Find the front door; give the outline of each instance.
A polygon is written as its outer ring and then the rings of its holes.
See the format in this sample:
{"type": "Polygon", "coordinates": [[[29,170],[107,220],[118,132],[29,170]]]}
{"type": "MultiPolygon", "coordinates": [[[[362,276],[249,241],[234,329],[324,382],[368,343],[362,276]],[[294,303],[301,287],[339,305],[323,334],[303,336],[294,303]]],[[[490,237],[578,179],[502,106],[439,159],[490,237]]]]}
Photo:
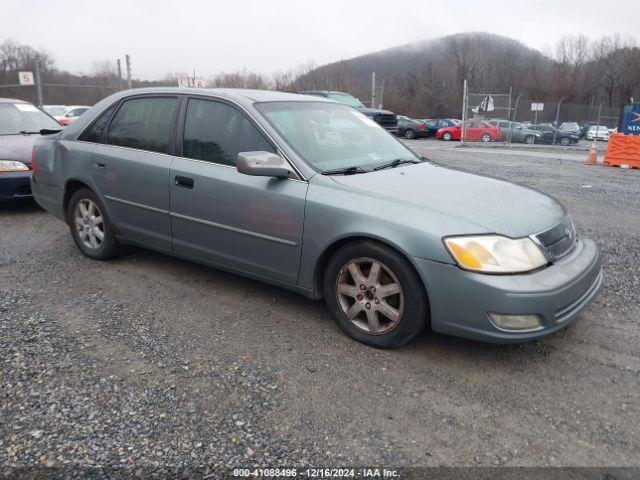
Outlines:
{"type": "Polygon", "coordinates": [[[245,115],[232,105],[221,101],[192,98],[187,103],[183,132],[178,133],[180,155],[175,158],[170,171],[171,218],[174,248],[177,253],[290,284],[297,283],[302,240],[305,201],[308,184],[300,180],[243,175],[235,169],[236,154],[246,151],[262,151],[277,152],[274,147],[245,115]]]}

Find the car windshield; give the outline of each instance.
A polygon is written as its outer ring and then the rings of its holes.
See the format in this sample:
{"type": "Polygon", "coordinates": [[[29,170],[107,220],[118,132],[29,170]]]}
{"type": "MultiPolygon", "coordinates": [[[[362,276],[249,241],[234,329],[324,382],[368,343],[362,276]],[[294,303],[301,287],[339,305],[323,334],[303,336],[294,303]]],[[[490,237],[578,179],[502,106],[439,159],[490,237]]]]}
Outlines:
{"type": "Polygon", "coordinates": [[[576,123],[563,123],[562,125],[561,123],[560,129],[575,129],[579,128],[578,124],[576,123]]]}
{"type": "Polygon", "coordinates": [[[49,114],[53,116],[60,116],[64,115],[66,111],[66,107],[64,106],[43,106],[44,110],[49,114]]]}
{"type": "Polygon", "coordinates": [[[345,93],[340,93],[332,92],[328,94],[328,98],[353,107],[358,108],[365,108],[363,104],[356,98],[350,95],[345,93]]]}
{"type": "Polygon", "coordinates": [[[419,161],[418,157],[410,150],[367,116],[350,108],[337,104],[321,102],[270,102],[256,104],[256,107],[291,147],[315,169],[321,172],[352,167],[359,167],[365,170],[400,159],[419,161]]]}
{"type": "Polygon", "coordinates": [[[38,132],[42,129],[46,129],[59,130],[61,127],[54,119],[31,104],[25,103],[0,103],[0,135],[16,135],[25,132],[38,132]]]}

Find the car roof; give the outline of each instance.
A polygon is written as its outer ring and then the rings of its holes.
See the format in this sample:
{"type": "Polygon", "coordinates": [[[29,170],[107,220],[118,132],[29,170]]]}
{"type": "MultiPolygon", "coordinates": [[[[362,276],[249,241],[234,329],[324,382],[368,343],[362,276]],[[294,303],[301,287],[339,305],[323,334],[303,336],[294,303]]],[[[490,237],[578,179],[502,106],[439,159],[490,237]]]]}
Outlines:
{"type": "Polygon", "coordinates": [[[8,98],[0,98],[0,103],[30,103],[22,100],[9,98],[8,98]]]}
{"type": "Polygon", "coordinates": [[[149,87],[122,91],[120,97],[123,98],[134,95],[147,94],[161,94],[166,93],[171,94],[210,95],[213,97],[222,97],[242,103],[274,102],[279,101],[311,101],[316,102],[320,101],[337,103],[332,100],[320,97],[295,93],[267,90],[262,90],[231,88],[206,88],[202,89],[173,87],[149,87]]]}

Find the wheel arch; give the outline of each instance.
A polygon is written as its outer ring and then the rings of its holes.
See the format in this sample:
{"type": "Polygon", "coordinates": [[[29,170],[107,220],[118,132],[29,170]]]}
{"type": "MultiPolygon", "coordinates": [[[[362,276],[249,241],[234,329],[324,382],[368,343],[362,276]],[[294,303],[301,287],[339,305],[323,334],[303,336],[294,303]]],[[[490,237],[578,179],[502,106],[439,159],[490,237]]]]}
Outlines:
{"type": "Polygon", "coordinates": [[[429,292],[427,286],[420,275],[412,257],[405,251],[397,245],[387,240],[371,235],[358,234],[345,236],[335,240],[324,249],[316,261],[313,280],[313,291],[315,299],[324,299],[323,288],[324,276],[327,265],[332,256],[342,247],[347,244],[362,241],[368,241],[376,243],[393,250],[407,260],[413,269],[416,275],[419,280],[427,302],[428,310],[427,320],[430,321],[430,313],[429,292]]]}
{"type": "Polygon", "coordinates": [[[65,184],[64,190],[63,203],[63,212],[65,216],[65,221],[67,218],[68,209],[69,205],[69,201],[75,192],[82,188],[87,188],[94,191],[87,183],[81,180],[74,178],[67,180],[65,184]]]}

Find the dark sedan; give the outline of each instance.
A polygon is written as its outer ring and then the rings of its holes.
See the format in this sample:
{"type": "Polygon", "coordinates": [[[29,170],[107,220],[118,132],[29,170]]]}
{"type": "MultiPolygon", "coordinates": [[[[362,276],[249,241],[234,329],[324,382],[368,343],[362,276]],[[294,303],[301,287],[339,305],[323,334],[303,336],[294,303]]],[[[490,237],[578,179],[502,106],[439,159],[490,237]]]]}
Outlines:
{"type": "Polygon", "coordinates": [[[425,132],[427,137],[435,137],[437,131],[443,128],[452,127],[456,125],[462,121],[455,119],[432,119],[424,124],[425,128],[425,132]]]}
{"type": "Polygon", "coordinates": [[[14,199],[31,196],[30,184],[32,153],[35,140],[44,133],[58,132],[61,128],[57,121],[31,104],[20,100],[0,98],[0,201],[14,199]]]}
{"type": "Polygon", "coordinates": [[[421,138],[425,138],[429,136],[427,131],[425,127],[425,123],[405,116],[398,116],[398,135],[408,139],[421,138]]]}
{"type": "Polygon", "coordinates": [[[554,144],[554,132],[555,134],[555,144],[559,144],[565,146],[572,144],[578,143],[580,139],[580,135],[569,131],[557,129],[549,125],[535,125],[530,128],[543,134],[543,142],[546,144],[554,144]]]}

